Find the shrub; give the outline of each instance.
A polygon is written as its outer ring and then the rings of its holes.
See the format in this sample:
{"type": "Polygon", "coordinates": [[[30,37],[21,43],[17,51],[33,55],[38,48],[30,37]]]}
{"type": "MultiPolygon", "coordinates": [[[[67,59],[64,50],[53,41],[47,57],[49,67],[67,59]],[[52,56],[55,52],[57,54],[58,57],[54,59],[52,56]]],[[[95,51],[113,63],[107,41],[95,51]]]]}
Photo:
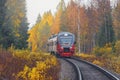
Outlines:
{"type": "Polygon", "coordinates": [[[103,66],[103,63],[97,60],[95,60],[91,63],[101,66],[103,66]]]}
{"type": "Polygon", "coordinates": [[[19,79],[26,80],[56,80],[58,77],[58,75],[56,74],[58,69],[57,65],[58,65],[56,58],[54,57],[50,58],[49,56],[49,59],[44,60],[46,61],[38,61],[36,62],[36,66],[32,68],[31,68],[27,66],[25,66],[23,71],[19,72],[17,75],[17,80],[19,79]],[[56,75],[56,78],[55,76],[56,75]]]}
{"type": "Polygon", "coordinates": [[[103,48],[97,47],[94,48],[92,53],[99,57],[102,57],[100,56],[104,57],[108,57],[106,56],[113,53],[112,47],[110,45],[106,44],[106,46],[102,47],[103,48]]]}
{"type": "Polygon", "coordinates": [[[115,44],[115,51],[116,55],[120,55],[120,41],[117,41],[115,44]]]}
{"type": "Polygon", "coordinates": [[[93,55],[83,53],[81,54],[77,54],[75,55],[81,58],[91,62],[95,59],[97,58],[93,55]]]}
{"type": "Polygon", "coordinates": [[[59,71],[59,63],[57,59],[53,56],[46,53],[35,52],[31,52],[28,50],[16,50],[12,47],[7,51],[5,50],[0,48],[0,80],[5,80],[3,79],[9,80],[7,79],[12,80],[56,80],[58,79],[58,75],[57,74],[59,71]]]}

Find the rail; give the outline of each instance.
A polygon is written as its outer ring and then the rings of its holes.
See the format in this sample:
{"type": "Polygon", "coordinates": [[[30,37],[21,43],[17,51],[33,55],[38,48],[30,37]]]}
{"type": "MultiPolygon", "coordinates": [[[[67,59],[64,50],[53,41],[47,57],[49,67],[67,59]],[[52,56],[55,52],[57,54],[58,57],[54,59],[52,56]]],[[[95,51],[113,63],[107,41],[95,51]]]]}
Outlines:
{"type": "Polygon", "coordinates": [[[77,78],[78,76],[77,80],[83,80],[81,71],[79,67],[77,67],[79,66],[69,60],[65,58],[64,59],[64,60],[73,65],[74,68],[77,74],[77,78]]]}
{"type": "Polygon", "coordinates": [[[109,80],[120,80],[119,78],[118,78],[114,75],[108,71],[104,69],[103,68],[91,63],[87,61],[83,60],[73,57],[72,59],[82,62],[86,63],[87,64],[92,66],[97,69],[109,78],[111,79],[109,80]]]}

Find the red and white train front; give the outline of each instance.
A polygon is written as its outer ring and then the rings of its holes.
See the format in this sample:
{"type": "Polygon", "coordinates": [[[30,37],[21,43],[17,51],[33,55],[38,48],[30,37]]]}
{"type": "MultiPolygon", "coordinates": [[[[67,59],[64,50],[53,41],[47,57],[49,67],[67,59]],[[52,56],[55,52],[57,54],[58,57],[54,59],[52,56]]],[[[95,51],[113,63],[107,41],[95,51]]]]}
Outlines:
{"type": "Polygon", "coordinates": [[[60,33],[55,36],[51,37],[48,41],[48,50],[49,52],[54,53],[61,56],[65,57],[69,57],[73,56],[73,55],[75,51],[75,38],[74,34],[67,32],[62,32],[60,33]]]}

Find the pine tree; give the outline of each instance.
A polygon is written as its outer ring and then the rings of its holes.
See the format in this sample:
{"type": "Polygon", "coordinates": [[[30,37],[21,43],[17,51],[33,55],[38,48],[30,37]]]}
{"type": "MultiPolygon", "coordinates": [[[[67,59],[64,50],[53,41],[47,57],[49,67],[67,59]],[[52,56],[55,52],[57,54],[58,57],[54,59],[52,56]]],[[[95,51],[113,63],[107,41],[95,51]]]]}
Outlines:
{"type": "Polygon", "coordinates": [[[7,11],[6,15],[7,13],[6,17],[10,18],[9,19],[6,19],[5,23],[6,21],[6,25],[8,28],[9,26],[13,35],[13,39],[12,37],[13,42],[12,43],[15,47],[20,49],[28,47],[27,46],[27,41],[28,33],[27,35],[28,25],[26,15],[26,9],[25,4],[26,6],[25,1],[26,0],[8,0],[6,4],[7,10],[5,11],[7,11]]]}
{"type": "Polygon", "coordinates": [[[107,1],[103,0],[99,0],[101,1],[99,2],[101,6],[99,6],[99,8],[97,9],[99,9],[101,13],[100,12],[101,16],[101,24],[99,30],[100,28],[98,35],[98,45],[102,47],[106,45],[107,43],[111,43],[115,41],[115,37],[113,28],[112,19],[111,11],[110,0],[105,0],[107,1]]]}
{"type": "Polygon", "coordinates": [[[3,35],[2,30],[3,26],[5,17],[5,11],[6,7],[5,6],[6,0],[0,0],[0,45],[2,45],[3,37],[2,33],[3,35]]]}
{"type": "Polygon", "coordinates": [[[13,39],[12,28],[8,25],[5,24],[10,24],[5,21],[7,20],[8,22],[9,18],[8,16],[7,18],[7,6],[5,5],[7,2],[7,0],[0,0],[1,1],[0,4],[0,45],[1,45],[5,48],[6,48],[10,47],[13,42],[13,39]]]}
{"type": "Polygon", "coordinates": [[[37,18],[36,23],[39,23],[41,20],[41,15],[39,14],[37,18]]]}

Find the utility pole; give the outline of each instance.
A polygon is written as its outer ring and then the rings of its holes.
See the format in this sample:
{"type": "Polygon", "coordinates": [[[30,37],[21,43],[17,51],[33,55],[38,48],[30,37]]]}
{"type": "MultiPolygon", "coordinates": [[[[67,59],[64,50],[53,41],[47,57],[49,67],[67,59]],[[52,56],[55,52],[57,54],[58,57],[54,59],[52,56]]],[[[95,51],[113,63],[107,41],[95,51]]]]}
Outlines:
{"type": "Polygon", "coordinates": [[[78,14],[78,42],[77,40],[78,44],[78,48],[79,54],[81,52],[80,47],[81,49],[80,42],[80,18],[79,14],[80,16],[79,6],[80,8],[79,4],[80,6],[79,0],[75,1],[77,2],[78,14]]]}

